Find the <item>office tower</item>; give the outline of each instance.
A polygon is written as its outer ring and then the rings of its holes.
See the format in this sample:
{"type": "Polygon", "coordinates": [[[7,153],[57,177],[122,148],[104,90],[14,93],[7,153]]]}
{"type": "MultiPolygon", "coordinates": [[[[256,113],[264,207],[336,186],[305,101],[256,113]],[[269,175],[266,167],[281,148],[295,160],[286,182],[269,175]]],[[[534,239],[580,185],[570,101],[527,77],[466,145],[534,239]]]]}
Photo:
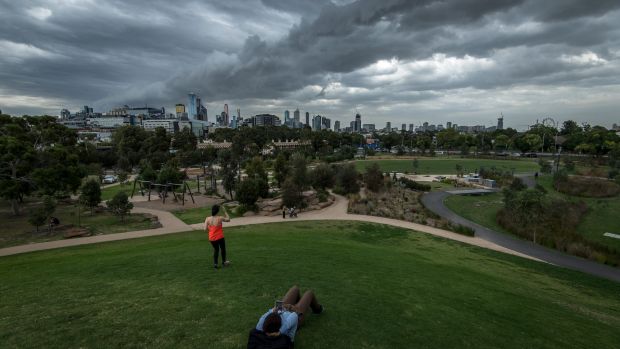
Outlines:
{"type": "Polygon", "coordinates": [[[237,118],[238,120],[241,119],[241,115],[240,108],[237,108],[237,118]]]}
{"type": "Polygon", "coordinates": [[[406,131],[406,125],[404,122],[401,126],[401,131],[406,131]]]}
{"type": "Polygon", "coordinates": [[[312,129],[316,131],[320,131],[321,130],[322,118],[320,115],[313,116],[312,129]]]}
{"type": "Polygon", "coordinates": [[[335,132],[339,132],[340,130],[340,121],[335,121],[334,124],[334,130],[335,132]]]}
{"type": "Polygon", "coordinates": [[[229,126],[229,121],[230,123],[229,116],[229,112],[228,105],[226,104],[224,104],[224,115],[223,126],[229,126]]]}
{"type": "Polygon", "coordinates": [[[186,111],[190,120],[195,120],[197,115],[197,96],[193,93],[189,93],[188,96],[188,103],[186,107],[186,111]]]}
{"type": "Polygon", "coordinates": [[[321,121],[322,127],[322,129],[331,129],[331,119],[324,117],[322,117],[322,123],[321,121]]]}
{"type": "Polygon", "coordinates": [[[310,116],[309,112],[306,112],[305,116],[306,118],[306,122],[305,122],[307,126],[310,126],[310,116]]]}
{"type": "Polygon", "coordinates": [[[410,123],[412,124],[409,124],[409,132],[413,132],[414,130],[414,124],[410,123]]]}
{"type": "Polygon", "coordinates": [[[387,132],[391,132],[391,122],[386,122],[386,130],[387,132]]]}
{"type": "Polygon", "coordinates": [[[358,113],[356,113],[355,117],[354,132],[361,132],[362,126],[361,115],[358,113]]]}
{"type": "Polygon", "coordinates": [[[496,119],[498,120],[497,125],[497,130],[503,130],[503,113],[500,118],[496,119]]]}
{"type": "Polygon", "coordinates": [[[301,122],[300,121],[300,113],[299,109],[296,109],[294,112],[294,117],[295,123],[301,122]]]}
{"type": "Polygon", "coordinates": [[[183,104],[176,104],[175,107],[176,116],[177,118],[181,118],[186,111],[185,109],[185,105],[183,104]]]}
{"type": "MultiPolygon", "coordinates": [[[[71,115],[69,110],[65,109],[62,109],[60,113],[60,115],[61,119],[65,120],[70,118],[71,115]]],[[[0,115],[2,114],[0,111],[0,115]]]]}
{"type": "Polygon", "coordinates": [[[446,128],[449,129],[453,128],[452,127],[452,122],[447,122],[446,124],[446,128]]]}
{"type": "Polygon", "coordinates": [[[199,97],[197,97],[196,100],[196,112],[197,118],[198,120],[202,120],[202,116],[200,112],[202,106],[201,102],[201,98],[199,97]]]}

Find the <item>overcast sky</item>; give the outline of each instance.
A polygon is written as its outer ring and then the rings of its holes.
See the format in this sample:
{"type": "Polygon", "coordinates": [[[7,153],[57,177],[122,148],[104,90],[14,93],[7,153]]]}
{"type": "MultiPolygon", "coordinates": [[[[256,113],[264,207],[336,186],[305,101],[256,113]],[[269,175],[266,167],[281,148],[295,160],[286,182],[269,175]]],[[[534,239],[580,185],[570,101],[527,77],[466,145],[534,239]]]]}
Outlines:
{"type": "Polygon", "coordinates": [[[365,124],[373,122],[382,128],[388,120],[394,125],[423,123],[494,124],[502,111],[507,126],[520,128],[548,116],[560,121],[568,119],[608,126],[620,120],[620,1],[532,0],[465,0],[443,1],[375,0],[371,1],[301,0],[174,0],[0,0],[0,110],[14,115],[46,113],[57,116],[62,107],[74,111],[86,104],[102,112],[119,105],[166,107],[171,113],[175,103],[186,103],[188,91],[198,93],[206,103],[210,120],[228,103],[231,111],[241,108],[243,117],[266,112],[282,116],[286,109],[324,115],[348,124],[358,109],[365,124]]]}

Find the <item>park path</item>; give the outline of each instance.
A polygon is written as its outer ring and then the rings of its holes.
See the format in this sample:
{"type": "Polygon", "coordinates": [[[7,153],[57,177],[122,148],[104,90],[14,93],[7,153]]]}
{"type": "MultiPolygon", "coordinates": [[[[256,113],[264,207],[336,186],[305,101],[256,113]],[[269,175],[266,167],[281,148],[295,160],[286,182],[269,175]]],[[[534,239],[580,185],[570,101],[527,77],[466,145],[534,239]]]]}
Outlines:
{"type": "MultiPolygon", "coordinates": [[[[304,212],[299,213],[298,217],[282,219],[282,216],[260,216],[240,217],[225,223],[225,227],[243,226],[247,225],[299,221],[336,220],[343,220],[369,222],[389,225],[422,232],[476,246],[535,260],[537,259],[476,237],[469,237],[444,230],[410,222],[381,217],[351,214],[347,213],[348,201],[344,196],[335,195],[336,200],[332,205],[320,210],[304,212]]],[[[131,239],[204,229],[203,223],[189,225],[183,222],[171,213],[166,211],[136,207],[131,212],[136,213],[147,213],[158,216],[161,224],[161,228],[95,236],[22,245],[0,249],[0,256],[4,256],[65,247],[131,239]]]]}
{"type": "MultiPolygon", "coordinates": [[[[523,240],[511,235],[498,232],[478,224],[458,215],[445,206],[444,202],[447,197],[453,194],[443,191],[426,193],[423,197],[421,201],[426,208],[445,219],[453,223],[462,225],[474,229],[476,238],[489,242],[495,246],[499,246],[518,253],[565,268],[576,270],[589,274],[620,282],[620,269],[571,255],[536,244],[530,241],[523,240]]],[[[531,178],[524,178],[524,183],[530,187],[535,186],[535,181],[531,178]]]]}

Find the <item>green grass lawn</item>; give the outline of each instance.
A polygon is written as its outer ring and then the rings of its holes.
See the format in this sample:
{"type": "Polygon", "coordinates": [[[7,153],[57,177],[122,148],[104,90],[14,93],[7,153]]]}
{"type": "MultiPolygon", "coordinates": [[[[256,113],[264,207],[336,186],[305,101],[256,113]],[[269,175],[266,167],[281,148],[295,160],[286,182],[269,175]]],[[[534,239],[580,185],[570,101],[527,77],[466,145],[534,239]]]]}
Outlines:
{"type": "MultiPolygon", "coordinates": [[[[620,212],[620,196],[600,199],[596,198],[581,198],[571,197],[558,192],[552,187],[552,176],[540,176],[537,182],[546,189],[549,195],[559,197],[567,198],[578,201],[583,200],[588,205],[589,210],[582,221],[577,228],[577,232],[581,234],[589,240],[597,242],[614,249],[620,252],[620,239],[615,239],[602,235],[607,232],[620,234],[620,219],[618,216],[620,212]]],[[[502,232],[507,232],[498,225],[495,218],[498,211],[503,206],[501,193],[496,193],[483,196],[468,196],[454,195],[447,198],[445,202],[446,206],[459,215],[484,226],[502,232]]]]}
{"type": "MultiPolygon", "coordinates": [[[[118,192],[123,191],[130,197],[133,187],[133,183],[126,183],[122,185],[116,185],[101,189],[102,195],[102,200],[105,201],[112,199],[118,192]]],[[[136,193],[133,195],[140,195],[138,186],[136,186],[136,193]]],[[[152,192],[152,195],[157,195],[157,192],[152,192]]]]}
{"type": "MultiPolygon", "coordinates": [[[[47,235],[47,226],[39,227],[40,231],[37,235],[35,227],[28,223],[28,208],[24,208],[22,216],[13,216],[11,212],[7,210],[0,211],[0,218],[3,223],[0,229],[0,248],[36,242],[42,242],[63,239],[62,234],[53,233],[47,235]]],[[[117,217],[108,212],[98,212],[91,216],[90,211],[81,208],[80,226],[88,228],[94,234],[108,234],[147,229],[152,228],[150,220],[141,214],[133,214],[127,217],[122,221],[117,217]]],[[[78,227],[78,211],[77,206],[64,204],[59,204],[53,216],[57,217],[63,225],[71,224],[78,227]]]]}
{"type": "Polygon", "coordinates": [[[225,229],[228,251],[234,266],[216,271],[211,266],[211,249],[206,233],[193,232],[41,252],[0,258],[0,338],[3,348],[22,347],[48,347],[245,348],[248,333],[262,314],[294,284],[314,291],[327,310],[322,315],[310,315],[296,337],[296,348],[611,348],[620,343],[620,284],[564,269],[393,227],[351,222],[294,222],[225,229]]]}
{"type": "MultiPolygon", "coordinates": [[[[535,161],[529,160],[503,160],[481,159],[474,159],[468,158],[464,159],[452,158],[447,159],[437,158],[418,158],[419,166],[417,172],[419,174],[456,174],[456,165],[459,164],[463,167],[465,173],[472,172],[483,167],[489,168],[495,166],[496,168],[519,173],[534,172],[539,171],[539,166],[535,161]]],[[[358,171],[365,171],[366,167],[373,163],[378,163],[383,172],[406,172],[413,173],[413,159],[402,159],[400,160],[357,160],[355,163],[358,171]]]]}
{"type": "Polygon", "coordinates": [[[497,213],[503,206],[503,195],[500,193],[491,193],[493,194],[479,195],[475,196],[467,195],[452,195],[446,198],[444,202],[449,209],[461,216],[467,219],[499,232],[509,233],[499,225],[496,219],[497,213]]]}
{"type": "MultiPolygon", "coordinates": [[[[180,219],[187,224],[203,223],[207,217],[211,215],[211,206],[207,206],[205,207],[201,207],[174,211],[172,212],[176,217],[180,219]]],[[[227,209],[230,219],[238,217],[234,210],[227,209]]],[[[223,216],[223,212],[224,211],[220,210],[219,216],[223,216]]]]}

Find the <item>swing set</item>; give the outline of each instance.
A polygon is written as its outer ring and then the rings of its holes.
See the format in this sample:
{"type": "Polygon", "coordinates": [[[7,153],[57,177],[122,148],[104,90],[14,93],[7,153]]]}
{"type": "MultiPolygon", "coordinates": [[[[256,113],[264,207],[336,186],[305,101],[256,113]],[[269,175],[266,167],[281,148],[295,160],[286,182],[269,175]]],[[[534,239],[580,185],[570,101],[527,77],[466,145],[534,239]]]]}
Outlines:
{"type": "Polygon", "coordinates": [[[151,194],[153,189],[157,189],[158,194],[162,199],[164,205],[169,192],[173,194],[175,201],[181,200],[183,206],[185,203],[185,197],[186,191],[192,199],[192,203],[196,204],[190,187],[185,180],[183,183],[174,183],[158,184],[151,181],[147,181],[135,179],[133,185],[131,196],[133,198],[137,185],[139,188],[140,194],[145,197],[145,191],[148,197],[148,201],[151,201],[151,194]],[[182,192],[178,193],[175,190],[182,187],[182,192]]]}

